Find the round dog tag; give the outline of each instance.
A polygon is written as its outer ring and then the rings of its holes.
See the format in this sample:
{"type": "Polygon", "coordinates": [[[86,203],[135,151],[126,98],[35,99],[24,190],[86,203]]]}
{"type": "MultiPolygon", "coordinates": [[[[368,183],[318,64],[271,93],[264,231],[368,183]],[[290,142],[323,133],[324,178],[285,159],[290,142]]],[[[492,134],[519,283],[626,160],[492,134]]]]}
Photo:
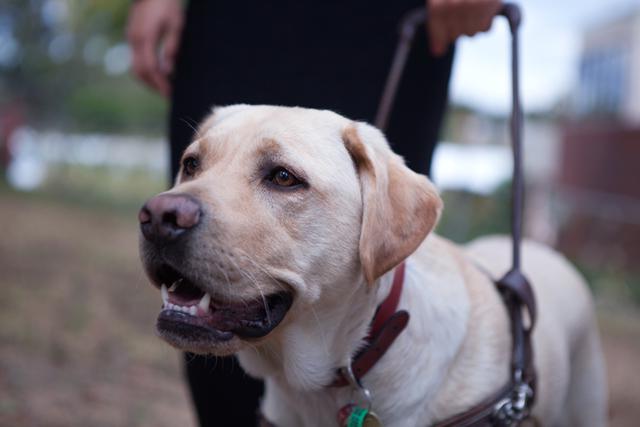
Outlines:
{"type": "Polygon", "coordinates": [[[377,415],[373,412],[372,411],[368,411],[367,415],[366,415],[362,425],[364,427],[382,427],[382,424],[380,420],[377,415]]]}
{"type": "Polygon", "coordinates": [[[345,427],[381,427],[382,425],[379,419],[376,414],[369,410],[358,406],[353,406],[349,415],[346,421],[345,427]]]}

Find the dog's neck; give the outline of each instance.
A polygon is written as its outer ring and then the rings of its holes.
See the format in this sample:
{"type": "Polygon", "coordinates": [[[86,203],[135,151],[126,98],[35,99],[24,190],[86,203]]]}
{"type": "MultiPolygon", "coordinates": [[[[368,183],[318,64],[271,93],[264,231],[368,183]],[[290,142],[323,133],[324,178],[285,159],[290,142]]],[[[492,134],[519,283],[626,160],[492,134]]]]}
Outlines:
{"type": "MultiPolygon", "coordinates": [[[[462,343],[484,339],[475,332],[469,337],[469,325],[474,323],[474,330],[486,330],[494,325],[476,326],[486,321],[481,312],[487,307],[473,307],[468,294],[478,291],[467,289],[465,274],[460,273],[460,257],[448,255],[447,243],[436,237],[429,238],[419,250],[407,260],[404,288],[398,308],[409,311],[411,318],[409,325],[362,381],[374,396],[374,409],[381,414],[415,414],[420,417],[405,425],[417,425],[452,414],[443,412],[442,408],[455,409],[454,399],[461,407],[474,403],[494,385],[475,383],[473,369],[480,365],[502,367],[494,354],[475,354],[462,343]],[[470,391],[459,398],[460,387],[469,387],[470,391]],[[398,412],[398,405],[406,409],[398,412]]],[[[345,366],[363,344],[376,308],[389,294],[393,280],[393,270],[380,278],[375,288],[368,288],[362,277],[356,285],[348,285],[352,292],[335,302],[321,305],[299,321],[293,322],[265,346],[243,352],[239,355],[242,366],[252,375],[267,379],[267,390],[277,388],[281,395],[299,402],[306,401],[304,408],[315,412],[304,417],[334,417],[336,410],[354,395],[349,387],[335,388],[326,387],[334,378],[336,367],[345,366]]],[[[479,300],[484,304],[501,306],[499,299],[484,294],[479,300]]],[[[507,342],[494,345],[496,353],[507,342]]],[[[490,282],[486,289],[492,291],[490,282]]]]}
{"type": "Polygon", "coordinates": [[[251,374],[258,377],[275,377],[286,382],[288,386],[300,391],[307,390],[321,390],[333,381],[337,368],[347,365],[354,354],[364,345],[370,323],[377,307],[386,297],[392,287],[393,270],[382,276],[373,286],[367,284],[363,276],[336,281],[333,286],[348,290],[348,293],[341,292],[310,309],[303,315],[298,315],[295,322],[291,322],[281,331],[277,331],[269,341],[259,348],[240,352],[239,358],[243,367],[251,374]]]}
{"type": "MultiPolygon", "coordinates": [[[[361,274],[337,280],[331,286],[342,289],[333,300],[327,300],[310,310],[303,316],[298,315],[296,321],[279,331],[263,346],[242,352],[239,356],[243,366],[251,375],[264,377],[277,375],[286,381],[292,388],[300,390],[319,390],[332,382],[337,368],[346,365],[354,354],[364,345],[370,324],[376,309],[389,294],[393,283],[394,269],[384,275],[372,286],[368,285],[361,274]]],[[[409,262],[404,293],[401,297],[400,308],[412,305],[410,301],[416,299],[433,299],[424,294],[430,289],[424,278],[416,276],[409,262]]],[[[409,329],[425,315],[425,307],[416,306],[409,325],[409,329]]],[[[405,332],[397,340],[401,340],[405,332]]],[[[430,326],[436,322],[430,322],[430,326]]]]}
{"type": "MultiPolygon", "coordinates": [[[[347,365],[353,356],[363,345],[376,309],[388,295],[392,286],[394,270],[391,270],[378,279],[373,286],[368,285],[362,275],[334,284],[350,291],[346,295],[343,291],[335,301],[327,301],[317,305],[304,316],[299,316],[260,347],[241,352],[239,356],[242,366],[252,375],[263,378],[270,377],[297,392],[325,390],[327,385],[333,381],[337,368],[347,365]]],[[[394,359],[394,353],[407,353],[415,345],[406,335],[416,335],[410,331],[419,329],[421,334],[431,330],[436,338],[442,329],[435,326],[443,320],[452,325],[449,314],[443,316],[436,304],[441,297],[429,294],[437,283],[427,283],[428,279],[414,267],[414,263],[408,259],[404,290],[398,309],[407,309],[411,316],[408,328],[398,337],[385,356],[363,380],[368,384],[375,376],[375,371],[388,369],[389,361],[394,359]],[[423,301],[431,301],[435,304],[424,305],[423,301]]],[[[426,337],[418,337],[419,340],[432,341],[426,337]]],[[[449,283],[441,286],[449,288],[453,285],[449,283]]]]}

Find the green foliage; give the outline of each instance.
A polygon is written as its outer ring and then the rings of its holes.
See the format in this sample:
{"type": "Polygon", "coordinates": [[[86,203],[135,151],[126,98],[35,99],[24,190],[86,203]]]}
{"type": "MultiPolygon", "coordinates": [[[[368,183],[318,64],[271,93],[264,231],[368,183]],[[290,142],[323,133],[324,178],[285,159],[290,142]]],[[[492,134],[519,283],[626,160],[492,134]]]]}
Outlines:
{"type": "Polygon", "coordinates": [[[623,301],[626,303],[640,304],[640,274],[613,263],[609,265],[594,265],[578,261],[574,263],[585,277],[589,285],[596,294],[601,297],[618,302],[623,301]]]}
{"type": "Polygon", "coordinates": [[[510,232],[510,182],[506,182],[492,194],[488,196],[481,196],[476,194],[460,191],[443,192],[444,208],[443,214],[438,226],[438,233],[456,242],[465,242],[482,235],[493,234],[506,234],[510,232]]]}
{"type": "Polygon", "coordinates": [[[82,131],[126,131],[144,134],[160,135],[165,132],[166,103],[158,96],[128,78],[109,81],[104,81],[93,84],[86,84],[74,88],[66,102],[66,109],[72,118],[73,128],[82,131]]]}
{"type": "Polygon", "coordinates": [[[70,12],[71,10],[70,23],[75,33],[86,35],[99,33],[106,36],[113,42],[117,41],[122,39],[124,29],[126,25],[128,10],[131,0],[94,0],[90,1],[82,0],[69,0],[70,12]]]}
{"type": "Polygon", "coordinates": [[[129,131],[158,134],[164,131],[166,104],[160,97],[156,96],[128,77],[106,75],[102,63],[92,64],[85,62],[84,51],[87,42],[95,36],[104,41],[107,49],[123,42],[130,0],[66,0],[59,3],[66,6],[66,12],[55,18],[45,19],[52,3],[42,0],[8,0],[0,5],[0,20],[8,23],[19,46],[19,60],[14,64],[0,66],[0,114],[5,104],[17,101],[26,105],[29,125],[39,127],[52,127],[61,130],[79,130],[113,132],[129,131]],[[50,43],[64,34],[71,43],[71,56],[55,60],[50,55],[50,43]]]}

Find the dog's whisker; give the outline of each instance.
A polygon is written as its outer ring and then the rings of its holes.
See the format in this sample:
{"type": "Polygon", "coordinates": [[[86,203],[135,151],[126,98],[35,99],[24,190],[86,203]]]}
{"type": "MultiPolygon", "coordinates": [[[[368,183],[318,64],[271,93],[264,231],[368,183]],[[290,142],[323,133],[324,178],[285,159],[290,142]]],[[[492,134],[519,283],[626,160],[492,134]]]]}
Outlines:
{"type": "MultiPolygon", "coordinates": [[[[280,288],[283,290],[286,290],[279,281],[272,276],[272,275],[256,262],[247,254],[240,249],[239,254],[244,257],[254,265],[258,269],[261,271],[269,278],[280,288]]],[[[271,320],[267,302],[264,293],[258,283],[255,279],[255,276],[251,275],[250,281],[255,284],[260,293],[265,310],[267,315],[267,319],[270,324],[273,321],[271,320]]],[[[241,273],[245,273],[244,271],[240,269],[241,273]]]]}
{"type": "Polygon", "coordinates": [[[326,337],[324,328],[322,327],[322,323],[316,311],[312,305],[310,308],[318,327],[319,334],[322,341],[323,347],[325,351],[325,354],[329,355],[330,354],[329,347],[326,337]]]}
{"type": "MultiPolygon", "coordinates": [[[[270,311],[268,307],[267,301],[263,291],[255,277],[248,272],[243,269],[239,268],[229,255],[225,254],[226,258],[232,263],[239,273],[248,279],[249,283],[255,286],[258,291],[260,295],[261,300],[264,307],[267,318],[268,323],[271,324],[272,320],[270,315],[270,311]]],[[[246,302],[244,303],[248,306],[246,302]]]]}
{"type": "Polygon", "coordinates": [[[245,258],[250,262],[258,269],[262,272],[269,278],[273,281],[278,288],[283,291],[287,291],[286,287],[277,279],[266,269],[257,262],[249,255],[241,249],[238,249],[238,253],[245,258]]]}
{"type": "Polygon", "coordinates": [[[194,126],[194,122],[197,126],[197,122],[190,118],[185,116],[186,117],[181,117],[180,120],[181,121],[185,124],[192,130],[194,131],[194,134],[199,138],[197,139],[202,139],[202,138],[196,126],[194,126]],[[193,123],[189,122],[190,119],[193,123]]]}
{"type": "MultiPolygon", "coordinates": [[[[245,273],[228,254],[224,253],[223,254],[231,265],[238,273],[242,275],[249,280],[250,283],[253,284],[252,279],[246,275],[246,271],[245,273]]],[[[242,303],[247,307],[249,306],[246,300],[242,300],[242,303]]],[[[228,283],[231,288],[231,284],[229,280],[228,283]]],[[[260,290],[258,286],[259,292],[260,290]]]]}
{"type": "MultiPolygon", "coordinates": [[[[262,349],[268,347],[268,346],[259,347],[256,345],[252,343],[247,343],[247,344],[255,353],[257,357],[261,357],[263,353],[262,354],[262,349]]],[[[275,353],[273,354],[276,356],[277,356],[275,353]]],[[[269,351],[270,349],[266,350],[269,351]]]]}
{"type": "Polygon", "coordinates": [[[231,288],[231,282],[229,277],[225,269],[218,265],[219,269],[222,273],[224,275],[225,279],[226,282],[228,287],[231,288]]]}

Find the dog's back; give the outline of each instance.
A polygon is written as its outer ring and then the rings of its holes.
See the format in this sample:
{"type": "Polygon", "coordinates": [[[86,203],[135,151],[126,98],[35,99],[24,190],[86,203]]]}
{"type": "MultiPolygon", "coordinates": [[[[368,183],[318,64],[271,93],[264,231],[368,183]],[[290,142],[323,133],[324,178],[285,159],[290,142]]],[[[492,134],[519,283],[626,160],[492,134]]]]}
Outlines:
{"type": "MultiPolygon", "coordinates": [[[[607,402],[606,377],[602,352],[591,295],[583,278],[562,255],[543,245],[528,241],[523,243],[522,259],[524,272],[534,288],[538,309],[538,322],[534,331],[534,346],[536,366],[539,375],[537,400],[533,413],[546,425],[589,426],[606,426],[607,402]],[[546,396],[555,396],[553,401],[546,396]],[[559,401],[556,396],[565,396],[559,401]]],[[[482,237],[468,244],[467,251],[471,258],[489,272],[493,277],[498,278],[508,270],[511,260],[511,242],[508,237],[482,237]]]]}

